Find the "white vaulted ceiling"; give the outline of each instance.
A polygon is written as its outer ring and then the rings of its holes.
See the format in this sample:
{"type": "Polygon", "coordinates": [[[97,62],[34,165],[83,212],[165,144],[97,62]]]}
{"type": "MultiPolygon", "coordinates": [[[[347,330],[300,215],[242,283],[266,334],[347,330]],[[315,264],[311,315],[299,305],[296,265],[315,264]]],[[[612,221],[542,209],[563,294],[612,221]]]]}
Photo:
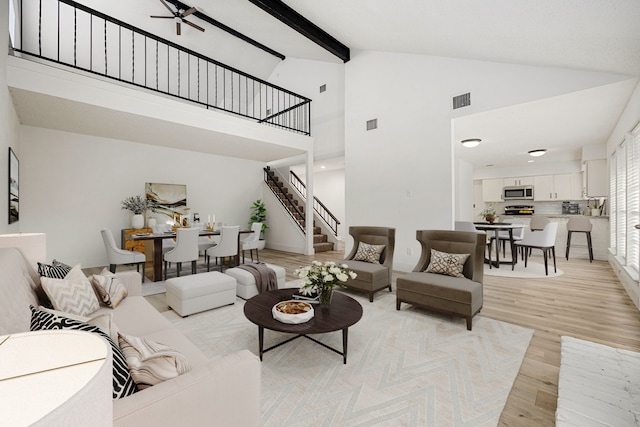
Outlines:
{"type": "MultiPolygon", "coordinates": [[[[640,73],[640,0],[457,0],[283,0],[286,4],[350,48],[353,53],[359,50],[385,51],[613,73],[637,78],[640,73]]],[[[574,159],[580,145],[605,142],[635,86],[635,80],[625,81],[621,76],[619,82],[591,90],[456,119],[454,139],[477,137],[492,142],[505,161],[514,161],[535,142],[548,141],[563,159],[574,159]]],[[[281,60],[256,48],[193,16],[188,18],[207,31],[203,33],[184,25],[181,36],[176,36],[173,20],[153,19],[148,15],[164,15],[169,11],[157,0],[78,0],[83,4],[266,80],[281,60]]],[[[184,2],[228,26],[289,57],[340,63],[339,59],[246,0],[189,0],[184,2]]],[[[477,166],[486,164],[497,156],[491,145],[484,143],[484,151],[469,152],[456,149],[458,155],[477,166]]]]}

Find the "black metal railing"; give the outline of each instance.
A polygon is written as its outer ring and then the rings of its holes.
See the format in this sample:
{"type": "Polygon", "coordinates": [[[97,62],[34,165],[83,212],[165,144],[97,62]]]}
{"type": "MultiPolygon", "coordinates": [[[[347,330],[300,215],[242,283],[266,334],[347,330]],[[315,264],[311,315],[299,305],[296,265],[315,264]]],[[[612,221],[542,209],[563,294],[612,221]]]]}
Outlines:
{"type": "MultiPolygon", "coordinates": [[[[330,210],[314,195],[313,209],[332,231],[335,236],[339,235],[337,229],[340,222],[330,210]]],[[[290,171],[290,183],[306,201],[306,186],[298,176],[292,171],[290,171]]]]}
{"type": "Polygon", "coordinates": [[[14,51],[50,61],[182,99],[210,108],[245,117],[256,121],[310,136],[310,99],[272,84],[214,60],[208,57],[70,0],[20,0],[19,16],[16,20],[17,29],[14,44],[14,51]]]}
{"type": "Polygon", "coordinates": [[[264,180],[283,206],[301,230],[302,232],[306,234],[305,223],[306,217],[302,211],[295,203],[290,194],[286,190],[283,184],[272,175],[272,173],[268,167],[264,168],[264,180]]]}

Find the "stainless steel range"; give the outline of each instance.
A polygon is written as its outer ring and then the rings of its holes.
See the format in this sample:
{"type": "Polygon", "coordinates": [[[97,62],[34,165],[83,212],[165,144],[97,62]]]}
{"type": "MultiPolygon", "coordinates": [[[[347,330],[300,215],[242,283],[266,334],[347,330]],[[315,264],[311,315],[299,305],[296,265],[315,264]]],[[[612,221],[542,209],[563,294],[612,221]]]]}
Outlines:
{"type": "Polygon", "coordinates": [[[516,205],[512,206],[506,206],[505,209],[505,215],[533,215],[534,213],[534,206],[528,205],[516,205]]]}

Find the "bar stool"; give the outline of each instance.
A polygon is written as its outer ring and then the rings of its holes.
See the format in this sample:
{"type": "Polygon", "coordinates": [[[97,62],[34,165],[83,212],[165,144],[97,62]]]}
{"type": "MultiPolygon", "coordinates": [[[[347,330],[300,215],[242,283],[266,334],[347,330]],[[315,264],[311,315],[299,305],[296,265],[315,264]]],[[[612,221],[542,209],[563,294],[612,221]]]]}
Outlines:
{"type": "Polygon", "coordinates": [[[578,216],[574,217],[570,217],[567,224],[567,229],[568,233],[566,251],[566,259],[569,260],[569,255],[572,232],[582,232],[586,233],[589,255],[590,262],[594,261],[593,260],[593,255],[591,235],[592,225],[591,221],[587,218],[582,216],[578,216]]]}

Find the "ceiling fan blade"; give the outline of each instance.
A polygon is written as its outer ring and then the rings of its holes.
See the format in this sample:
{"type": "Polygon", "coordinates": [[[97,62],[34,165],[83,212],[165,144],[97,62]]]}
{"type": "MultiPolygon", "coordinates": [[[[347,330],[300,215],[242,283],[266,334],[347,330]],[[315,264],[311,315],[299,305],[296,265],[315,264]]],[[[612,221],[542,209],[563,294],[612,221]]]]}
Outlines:
{"type": "Polygon", "coordinates": [[[156,16],[152,15],[149,17],[154,18],[170,19],[174,19],[176,17],[172,16],[156,16]]]}
{"type": "Polygon", "coordinates": [[[181,34],[181,27],[180,22],[176,22],[176,31],[178,36],[182,35],[181,34]]]}
{"type": "Polygon", "coordinates": [[[194,7],[191,7],[181,14],[182,17],[184,17],[188,16],[193,13],[197,11],[198,10],[194,7]]]}
{"type": "Polygon", "coordinates": [[[191,22],[184,19],[182,19],[182,22],[190,26],[203,32],[205,31],[204,28],[201,27],[191,22]]]}
{"type": "Polygon", "coordinates": [[[176,12],[176,11],[171,8],[164,0],[160,0],[161,3],[173,14],[177,13],[176,12]]]}

